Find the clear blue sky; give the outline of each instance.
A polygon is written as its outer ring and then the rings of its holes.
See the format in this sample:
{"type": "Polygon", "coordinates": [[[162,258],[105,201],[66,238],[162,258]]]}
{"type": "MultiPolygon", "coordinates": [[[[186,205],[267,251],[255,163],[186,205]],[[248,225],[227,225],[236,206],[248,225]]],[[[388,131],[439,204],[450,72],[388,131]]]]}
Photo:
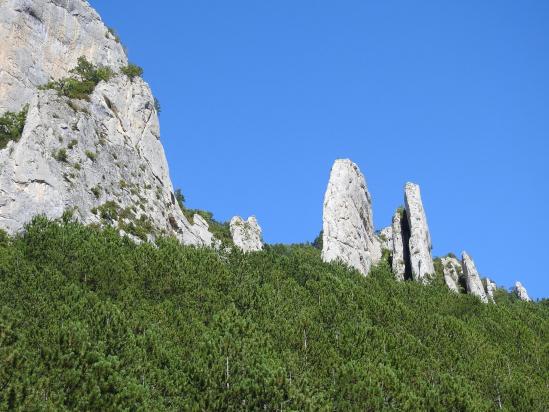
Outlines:
{"type": "Polygon", "coordinates": [[[375,227],[388,226],[393,211],[403,202],[403,186],[406,181],[420,183],[436,255],[467,250],[475,260],[481,273],[508,287],[520,279],[533,297],[549,296],[548,256],[549,100],[549,0],[372,1],[252,0],[170,1],[91,0],[107,24],[116,28],[128,49],[130,59],[145,68],[145,76],[162,105],[161,124],[163,140],[175,186],[182,188],[189,206],[211,210],[220,221],[235,215],[257,215],[267,242],[311,242],[321,229],[322,203],[331,165],[335,158],[348,157],[355,161],[366,176],[373,199],[375,227]]]}

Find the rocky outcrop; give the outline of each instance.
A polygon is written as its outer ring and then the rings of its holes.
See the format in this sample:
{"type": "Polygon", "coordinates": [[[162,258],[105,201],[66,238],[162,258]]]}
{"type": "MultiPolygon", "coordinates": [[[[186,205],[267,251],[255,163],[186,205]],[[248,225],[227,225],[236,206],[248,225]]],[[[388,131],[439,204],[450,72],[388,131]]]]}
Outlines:
{"type": "Polygon", "coordinates": [[[408,243],[409,239],[409,230],[406,213],[405,213],[404,209],[399,209],[394,213],[392,220],[392,243],[391,247],[392,253],[392,268],[396,279],[402,281],[410,276],[409,255],[408,243]]]}
{"type": "Polygon", "coordinates": [[[515,285],[514,291],[517,296],[520,300],[528,302],[531,301],[526,289],[521,283],[522,282],[516,282],[515,285]]]}
{"type": "Polygon", "coordinates": [[[29,109],[23,134],[18,142],[11,142],[0,153],[0,227],[11,233],[19,231],[34,215],[41,214],[51,218],[59,218],[65,210],[71,210],[75,218],[81,222],[113,225],[123,232],[143,240],[163,234],[175,236],[186,244],[209,245],[213,242],[207,223],[198,216],[192,224],[187,221],[176,202],[162,145],[159,139],[160,133],[154,98],[147,84],[137,77],[132,80],[120,73],[107,82],[100,82],[87,100],[69,99],[52,90],[37,90],[37,85],[51,78],[66,75],[82,54],[95,63],[110,66],[114,69],[127,62],[122,48],[109,33],[95,12],[83,0],[51,1],[25,0],[0,2],[0,31],[3,40],[0,44],[0,101],[3,107],[12,108],[28,103],[29,109]]]}
{"type": "Polygon", "coordinates": [[[484,278],[484,284],[486,295],[489,301],[493,303],[495,303],[494,293],[495,293],[497,286],[497,285],[488,278],[484,278]]]}
{"type": "Polygon", "coordinates": [[[465,278],[467,288],[467,292],[478,297],[484,303],[488,303],[488,299],[485,292],[483,285],[478,272],[474,263],[470,256],[466,252],[462,252],[462,266],[463,274],[465,278]]]}
{"type": "Polygon", "coordinates": [[[391,251],[392,249],[392,236],[393,238],[392,230],[392,226],[389,226],[384,228],[379,232],[378,237],[379,240],[381,245],[382,250],[387,250],[391,251]]]}
{"type": "Polygon", "coordinates": [[[324,261],[329,262],[338,260],[354,268],[367,275],[372,265],[378,262],[381,257],[381,246],[374,232],[373,218],[371,206],[371,200],[364,177],[356,164],[347,159],[337,159],[332,168],[328,185],[324,200],[323,217],[323,244],[322,257],[324,261]]]}
{"type": "Polygon", "coordinates": [[[127,58],[122,46],[102,22],[98,14],[84,0],[2,0],[0,4],[0,75],[0,114],[7,110],[17,111],[32,99],[35,93],[36,87],[46,83],[50,80],[66,77],[71,69],[76,66],[78,57],[85,56],[89,62],[117,69],[127,64],[127,58]]]}
{"type": "Polygon", "coordinates": [[[457,293],[460,291],[459,284],[459,278],[462,271],[461,265],[459,261],[455,258],[451,256],[447,256],[440,259],[443,267],[443,271],[444,279],[445,283],[449,289],[457,293]]]}
{"type": "Polygon", "coordinates": [[[233,241],[235,245],[244,252],[249,252],[258,251],[263,249],[263,244],[261,236],[261,229],[255,217],[253,216],[245,220],[238,216],[234,216],[230,222],[230,230],[233,241]]]}
{"type": "Polygon", "coordinates": [[[422,283],[428,283],[430,276],[435,273],[431,251],[432,247],[430,234],[425,213],[422,202],[419,185],[411,183],[407,183],[405,187],[405,204],[410,232],[409,246],[411,270],[413,279],[422,283]]]}

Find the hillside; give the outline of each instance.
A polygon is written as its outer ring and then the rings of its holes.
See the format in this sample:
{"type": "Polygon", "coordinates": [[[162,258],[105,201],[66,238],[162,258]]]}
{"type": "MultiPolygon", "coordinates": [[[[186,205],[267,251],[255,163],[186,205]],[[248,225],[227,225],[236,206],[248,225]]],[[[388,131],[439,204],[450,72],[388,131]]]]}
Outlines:
{"type": "Polygon", "coordinates": [[[396,281],[385,260],[373,267],[368,278],[337,263],[322,263],[320,251],[308,245],[266,246],[264,251],[247,254],[235,250],[221,255],[210,249],[182,245],[173,238],[160,238],[156,244],[136,244],[111,229],[90,228],[68,220],[53,222],[39,217],[18,237],[0,236],[0,409],[43,410],[487,410],[544,411],[549,403],[549,301],[523,302],[499,288],[495,294],[497,305],[485,305],[475,296],[453,293],[445,287],[440,274],[432,285],[396,281]]]}

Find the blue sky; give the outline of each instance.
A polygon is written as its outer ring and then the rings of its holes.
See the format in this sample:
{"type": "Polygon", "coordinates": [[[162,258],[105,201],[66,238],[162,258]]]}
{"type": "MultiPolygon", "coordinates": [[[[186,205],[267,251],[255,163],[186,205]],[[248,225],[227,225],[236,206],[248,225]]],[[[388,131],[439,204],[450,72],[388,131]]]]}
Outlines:
{"type": "Polygon", "coordinates": [[[436,255],[467,250],[474,259],[481,273],[508,287],[520,279],[533,297],[549,296],[548,244],[549,108],[549,2],[545,0],[378,1],[246,0],[220,1],[160,1],[150,2],[91,0],[107,24],[117,29],[132,61],[144,67],[145,76],[162,105],[161,121],[162,137],[175,186],[181,188],[189,206],[211,210],[219,221],[255,213],[262,226],[266,242],[311,242],[321,229],[322,203],[331,165],[335,158],[352,158],[365,174],[373,200],[375,227],[388,226],[393,211],[403,203],[403,186],[407,180],[420,183],[436,255]]]}

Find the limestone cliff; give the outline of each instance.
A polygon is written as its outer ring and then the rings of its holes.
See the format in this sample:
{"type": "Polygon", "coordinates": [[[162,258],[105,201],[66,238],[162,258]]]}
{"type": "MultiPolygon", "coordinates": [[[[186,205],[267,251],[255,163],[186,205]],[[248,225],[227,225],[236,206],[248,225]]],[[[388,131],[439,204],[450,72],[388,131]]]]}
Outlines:
{"type": "Polygon", "coordinates": [[[176,202],[162,145],[154,98],[148,85],[139,77],[130,78],[120,73],[120,68],[128,63],[123,48],[104,25],[95,11],[83,0],[50,1],[28,0],[8,0],[0,2],[0,34],[3,40],[0,44],[0,113],[5,110],[18,110],[25,104],[29,105],[26,123],[21,138],[0,151],[0,227],[11,233],[17,232],[37,213],[56,219],[69,209],[80,222],[115,225],[123,232],[144,240],[160,234],[173,235],[186,244],[211,245],[212,239],[207,223],[198,216],[191,225],[185,218],[176,202]],[[87,99],[71,99],[53,90],[39,90],[37,86],[68,75],[82,55],[91,63],[110,68],[116,74],[107,81],[100,81],[87,99]]]}
{"type": "Polygon", "coordinates": [[[230,230],[233,241],[236,246],[244,252],[249,252],[258,251],[263,249],[263,244],[261,236],[261,229],[256,218],[252,216],[245,220],[238,216],[234,216],[230,222],[230,230]]]}

